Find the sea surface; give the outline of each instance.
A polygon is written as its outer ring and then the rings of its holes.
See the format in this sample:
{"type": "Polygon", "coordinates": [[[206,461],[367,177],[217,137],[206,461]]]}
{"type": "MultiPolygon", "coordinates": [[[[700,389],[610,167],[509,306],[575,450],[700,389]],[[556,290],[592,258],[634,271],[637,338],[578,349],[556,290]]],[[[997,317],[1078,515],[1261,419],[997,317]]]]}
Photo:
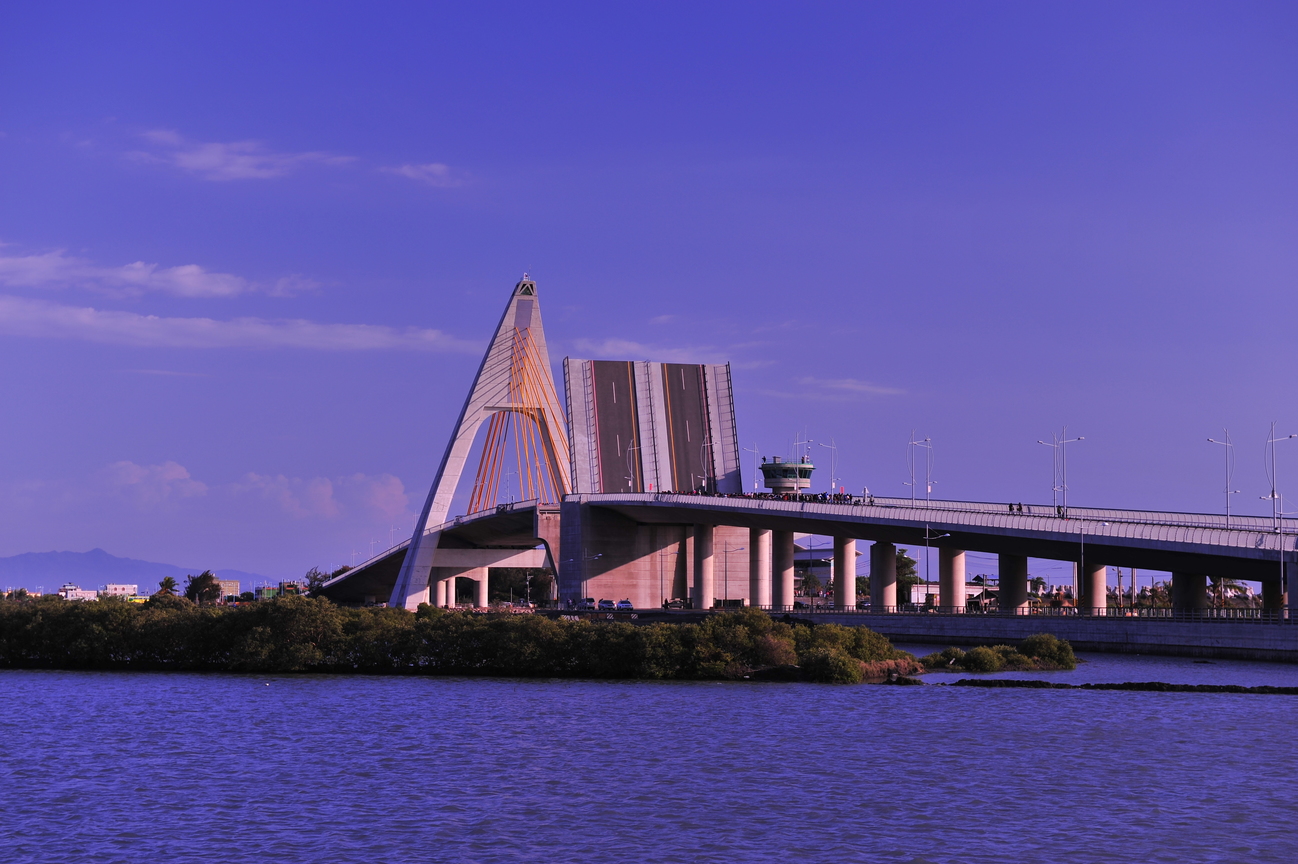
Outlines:
{"type": "MultiPolygon", "coordinates": [[[[1298,824],[1298,696],[749,683],[586,682],[501,679],[38,672],[0,671],[0,860],[7,862],[732,862],[1293,862],[1298,824]]],[[[1298,685],[1298,666],[1086,655],[1078,672],[1028,675],[1066,681],[1132,680],[1298,685]]],[[[929,675],[933,684],[963,676],[929,675]]]]}

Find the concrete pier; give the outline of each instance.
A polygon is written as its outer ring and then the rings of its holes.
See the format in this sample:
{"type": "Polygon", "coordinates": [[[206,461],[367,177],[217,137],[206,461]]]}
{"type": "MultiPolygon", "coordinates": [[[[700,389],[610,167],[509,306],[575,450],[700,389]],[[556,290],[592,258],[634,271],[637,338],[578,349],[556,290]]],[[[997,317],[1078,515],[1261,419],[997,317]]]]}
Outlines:
{"type": "Polygon", "coordinates": [[[841,537],[834,537],[835,607],[841,610],[854,609],[856,604],[855,570],[856,566],[856,539],[841,537]]]}
{"type": "Polygon", "coordinates": [[[772,531],[772,571],[773,591],[772,606],[777,609],[791,609],[794,602],[794,533],[790,531],[772,531]]]}
{"type": "Polygon", "coordinates": [[[442,608],[446,607],[446,580],[437,580],[435,586],[435,607],[442,608]]]}
{"type": "Polygon", "coordinates": [[[772,570],[771,547],[771,530],[753,528],[749,530],[750,605],[761,607],[769,607],[772,603],[772,589],[771,578],[772,570]]]}
{"type": "Polygon", "coordinates": [[[1204,609],[1208,607],[1207,586],[1207,577],[1202,574],[1175,572],[1172,575],[1172,605],[1174,610],[1185,611],[1204,609]]]}
{"type": "Polygon", "coordinates": [[[464,574],[475,580],[476,584],[476,601],[475,606],[479,608],[485,608],[489,606],[489,598],[488,583],[489,581],[488,568],[481,567],[464,574]]]}
{"type": "Polygon", "coordinates": [[[1284,609],[1284,596],[1283,587],[1279,581],[1261,582],[1263,607],[1264,611],[1278,612],[1284,609]]]}
{"type": "Polygon", "coordinates": [[[896,547],[893,543],[877,542],[871,545],[870,554],[871,558],[870,565],[871,607],[877,611],[892,609],[898,606],[896,579],[896,547]]]}
{"type": "Polygon", "coordinates": [[[711,609],[715,601],[714,560],[714,526],[709,524],[695,524],[694,529],[694,579],[693,608],[703,610],[711,609]]]}
{"type": "Polygon", "coordinates": [[[1029,607],[1028,593],[1028,556],[1001,553],[998,557],[999,586],[998,605],[1001,611],[1008,611],[1025,609],[1029,607]]]}
{"type": "Polygon", "coordinates": [[[1081,576],[1081,598],[1080,611],[1084,614],[1096,616],[1102,616],[1107,614],[1107,565],[1086,563],[1082,569],[1081,576]]]}
{"type": "Polygon", "coordinates": [[[966,587],[965,551],[941,547],[939,551],[939,606],[944,610],[958,613],[966,611],[966,587]]]}

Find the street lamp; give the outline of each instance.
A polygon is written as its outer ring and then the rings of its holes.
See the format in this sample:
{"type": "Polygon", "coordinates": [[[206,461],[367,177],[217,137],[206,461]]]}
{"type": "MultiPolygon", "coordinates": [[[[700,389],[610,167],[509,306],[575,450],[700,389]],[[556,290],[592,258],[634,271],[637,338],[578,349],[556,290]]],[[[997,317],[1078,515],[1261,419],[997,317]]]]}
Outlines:
{"type": "Polygon", "coordinates": [[[911,439],[907,446],[907,459],[910,476],[910,482],[906,484],[911,487],[911,494],[912,508],[915,504],[916,470],[915,448],[922,447],[926,449],[925,468],[926,501],[930,498],[933,482],[931,478],[933,463],[933,450],[930,437],[926,437],[921,441],[915,439],[915,430],[912,430],[911,439]]]}
{"type": "MultiPolygon", "coordinates": [[[[591,555],[587,554],[587,549],[583,546],[583,553],[580,561],[581,565],[581,600],[586,599],[587,589],[587,581],[586,562],[602,558],[602,553],[591,555]]],[[[566,563],[574,563],[580,559],[575,558],[565,559],[566,563]]]]}
{"type": "Polygon", "coordinates": [[[1050,446],[1054,449],[1054,461],[1052,475],[1052,502],[1060,516],[1067,517],[1068,509],[1067,497],[1066,460],[1066,444],[1085,440],[1083,436],[1072,439],[1066,439],[1066,424],[1059,435],[1052,434],[1053,442],[1038,440],[1039,444],[1050,446]],[[1062,497],[1062,511],[1054,494],[1061,493],[1062,497]]]}
{"type": "Polygon", "coordinates": [[[1284,557],[1283,527],[1282,518],[1284,514],[1282,496],[1278,491],[1278,476],[1276,452],[1276,443],[1298,437],[1298,433],[1278,438],[1275,433],[1276,422],[1273,420],[1267,444],[1267,448],[1264,452],[1264,462],[1271,485],[1270,495],[1261,497],[1262,501],[1269,498],[1272,502],[1274,531],[1279,535],[1278,549],[1280,562],[1280,579],[1281,591],[1285,591],[1286,571],[1284,557]]]}
{"type": "Polygon", "coordinates": [[[831,450],[830,483],[829,491],[832,497],[837,479],[836,472],[837,450],[835,441],[832,437],[830,444],[819,443],[819,445],[831,450]]]}
{"type": "Polygon", "coordinates": [[[1230,503],[1230,495],[1239,494],[1239,490],[1230,490],[1231,482],[1233,475],[1234,460],[1233,443],[1231,442],[1228,429],[1224,429],[1224,441],[1208,438],[1209,442],[1224,445],[1225,469],[1225,480],[1224,484],[1225,500],[1226,528],[1230,528],[1230,518],[1231,514],[1230,503]]]}
{"type": "Polygon", "coordinates": [[[753,453],[753,472],[754,494],[759,493],[758,476],[759,472],[758,467],[758,460],[759,452],[757,443],[754,442],[754,448],[742,448],[745,452],[749,452],[753,453]]]}

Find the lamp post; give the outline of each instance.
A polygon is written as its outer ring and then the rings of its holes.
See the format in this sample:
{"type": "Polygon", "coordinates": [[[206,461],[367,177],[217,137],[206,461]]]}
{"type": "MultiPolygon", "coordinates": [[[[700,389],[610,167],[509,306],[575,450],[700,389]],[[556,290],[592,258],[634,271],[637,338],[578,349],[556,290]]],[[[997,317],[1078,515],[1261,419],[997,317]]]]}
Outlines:
{"type": "Polygon", "coordinates": [[[1298,433],[1278,438],[1275,432],[1276,422],[1273,420],[1264,455],[1264,462],[1271,485],[1270,495],[1261,496],[1262,500],[1270,499],[1272,501],[1274,529],[1278,536],[1278,548],[1280,563],[1280,590],[1285,591],[1286,571],[1284,556],[1283,526],[1282,519],[1284,514],[1282,496],[1278,489],[1278,473],[1276,443],[1298,437],[1298,433]]]}
{"type": "Polygon", "coordinates": [[[915,448],[920,447],[925,448],[926,452],[925,461],[925,472],[926,502],[930,499],[933,482],[931,478],[933,463],[933,451],[931,438],[927,437],[921,441],[915,439],[915,430],[912,431],[911,439],[907,446],[907,459],[910,476],[910,482],[906,484],[911,487],[911,494],[912,508],[915,504],[916,470],[915,448]]]}
{"type": "Polygon", "coordinates": [[[1238,494],[1240,490],[1234,490],[1230,488],[1233,475],[1234,460],[1233,443],[1231,442],[1228,429],[1224,429],[1224,440],[1217,440],[1210,437],[1206,440],[1224,446],[1224,473],[1225,479],[1224,483],[1226,528],[1230,528],[1231,506],[1231,495],[1238,494]]]}
{"type": "Polygon", "coordinates": [[[754,448],[741,448],[746,452],[751,452],[753,455],[753,474],[754,494],[759,493],[758,468],[758,460],[759,452],[757,443],[754,442],[754,448]]]}
{"type": "Polygon", "coordinates": [[[569,563],[573,563],[580,560],[581,570],[581,600],[586,599],[587,589],[586,582],[587,584],[586,562],[602,558],[602,552],[595,555],[589,555],[587,548],[583,546],[581,559],[572,558],[564,560],[569,563]]]}
{"type": "Polygon", "coordinates": [[[1066,475],[1067,468],[1066,457],[1066,444],[1085,440],[1083,436],[1072,439],[1066,439],[1066,424],[1062,429],[1061,434],[1056,436],[1052,433],[1053,442],[1038,440],[1039,444],[1050,446],[1054,449],[1054,460],[1052,475],[1052,502],[1060,516],[1067,518],[1068,510],[1067,493],[1068,489],[1066,475]],[[1056,493],[1062,495],[1062,510],[1060,509],[1056,493]]]}
{"type": "Polygon", "coordinates": [[[836,473],[837,450],[835,441],[832,437],[830,444],[819,443],[819,445],[831,450],[830,482],[829,489],[831,496],[834,494],[835,486],[837,480],[836,473]]]}

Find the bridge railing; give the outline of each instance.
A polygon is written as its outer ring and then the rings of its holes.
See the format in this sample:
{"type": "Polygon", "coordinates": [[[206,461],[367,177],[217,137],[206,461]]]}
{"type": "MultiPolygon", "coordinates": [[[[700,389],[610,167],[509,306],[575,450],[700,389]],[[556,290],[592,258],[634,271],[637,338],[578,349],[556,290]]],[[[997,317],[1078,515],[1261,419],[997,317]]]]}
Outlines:
{"type": "Polygon", "coordinates": [[[1013,619],[1026,618],[1079,618],[1095,620],[1122,619],[1136,619],[1175,622],[1224,622],[1270,624],[1298,622],[1298,618],[1290,618],[1285,611],[1228,608],[1198,610],[1136,607],[1108,607],[1099,615],[1086,608],[1062,607],[1046,607],[1017,610],[981,610],[975,607],[963,609],[909,605],[889,607],[868,607],[853,609],[838,609],[831,605],[813,605],[799,604],[795,606],[762,606],[756,607],[773,614],[805,615],[952,616],[1013,619]]]}
{"type": "Polygon", "coordinates": [[[1011,511],[1008,504],[983,504],[975,502],[916,502],[912,509],[910,499],[862,498],[858,496],[743,494],[714,495],[699,493],[656,492],[616,494],[582,494],[574,497],[594,503],[610,502],[694,505],[715,502],[718,510],[758,511],[801,516],[858,517],[907,523],[924,523],[936,529],[986,528],[1001,531],[1027,531],[1055,535],[1054,539],[1082,544],[1112,539],[1147,542],[1162,542],[1253,550],[1274,554],[1283,542],[1290,557],[1298,532],[1298,520],[1285,520],[1284,533],[1275,533],[1269,520],[1252,517],[1232,517],[1229,529],[1225,528],[1225,518],[1201,514],[1184,514],[1069,508],[1069,518],[1061,518],[1050,508],[1024,506],[1024,512],[1011,511]],[[1050,513],[1028,512],[1045,509],[1050,513]]]}

